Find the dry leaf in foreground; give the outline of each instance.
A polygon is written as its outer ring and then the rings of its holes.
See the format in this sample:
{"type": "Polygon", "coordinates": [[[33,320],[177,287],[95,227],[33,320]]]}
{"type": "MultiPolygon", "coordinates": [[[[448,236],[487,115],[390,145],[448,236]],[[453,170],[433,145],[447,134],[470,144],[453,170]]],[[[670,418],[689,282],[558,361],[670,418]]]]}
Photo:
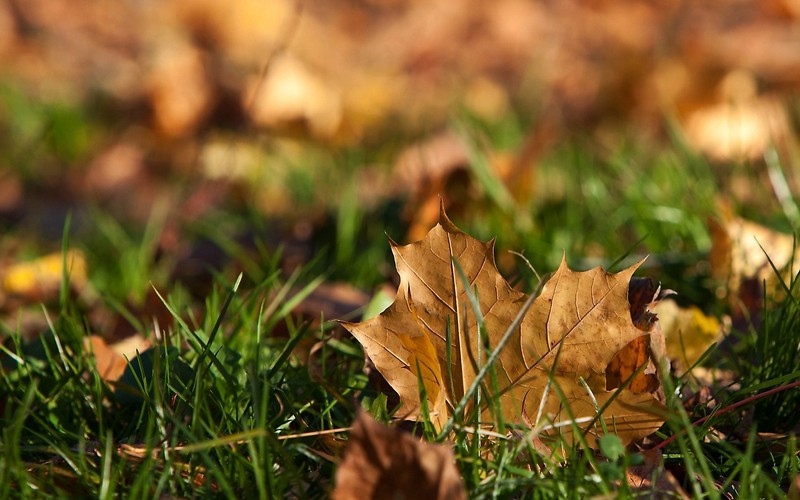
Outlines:
{"type": "Polygon", "coordinates": [[[345,454],[336,474],[336,486],[332,495],[333,500],[382,498],[449,500],[466,499],[466,494],[450,447],[422,442],[406,432],[380,424],[362,410],[355,420],[345,454]]]}
{"type": "MultiPolygon", "coordinates": [[[[637,265],[613,275],[600,268],[574,273],[564,262],[548,281],[495,363],[496,386],[484,379],[480,412],[482,424],[492,428],[500,416],[493,411],[498,407],[506,423],[539,427],[546,433],[555,434],[558,424],[568,441],[573,438],[569,420],[575,418],[586,433],[598,437],[602,432],[599,424],[588,424],[597,414],[596,407],[605,408],[602,416],[609,431],[617,433],[625,444],[651,434],[663,424],[664,407],[652,394],[658,383],[651,360],[650,334],[634,326],[627,296],[630,279],[637,265]],[[617,390],[643,363],[649,367],[627,388],[617,390]],[[497,405],[486,405],[489,400],[497,401],[497,405]]],[[[420,385],[424,388],[431,420],[442,429],[489,355],[477,340],[478,322],[455,262],[462,268],[470,288],[476,292],[490,348],[497,345],[528,297],[510,287],[495,267],[493,241],[483,243],[461,232],[442,211],[440,221],[423,240],[404,246],[391,243],[401,282],[394,303],[380,315],[362,323],[342,323],[361,344],[382,375],[400,396],[399,417],[414,421],[421,417],[420,385]]],[[[467,415],[475,410],[473,400],[465,408],[467,415]]],[[[587,441],[594,448],[594,438],[587,441]]]]}
{"type": "Polygon", "coordinates": [[[651,450],[643,450],[644,461],[642,465],[628,467],[625,472],[626,481],[634,493],[656,499],[688,499],[689,497],[671,472],[664,469],[663,460],[660,450],[653,449],[651,450]]]}

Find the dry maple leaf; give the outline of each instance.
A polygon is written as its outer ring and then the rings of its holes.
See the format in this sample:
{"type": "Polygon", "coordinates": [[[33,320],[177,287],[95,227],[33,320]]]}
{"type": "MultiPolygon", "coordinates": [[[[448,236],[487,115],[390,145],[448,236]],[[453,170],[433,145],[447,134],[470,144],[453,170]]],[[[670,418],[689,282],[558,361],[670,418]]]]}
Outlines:
{"type": "MultiPolygon", "coordinates": [[[[633,375],[640,365],[650,361],[649,334],[633,325],[627,297],[629,281],[637,265],[612,275],[599,268],[583,272],[573,272],[563,260],[498,356],[495,366],[496,385],[484,379],[480,413],[482,423],[491,427],[501,416],[493,412],[498,406],[505,422],[540,427],[552,434],[559,425],[568,441],[573,435],[568,421],[574,418],[585,432],[598,437],[602,432],[598,423],[589,424],[597,415],[595,403],[605,410],[601,414],[610,432],[615,432],[627,443],[653,433],[663,422],[664,406],[651,394],[658,381],[651,372],[640,383],[618,390],[612,384],[607,388],[607,378],[615,379],[617,387],[633,375]],[[486,400],[496,400],[498,405],[486,405],[486,400]]],[[[529,297],[511,288],[497,270],[494,260],[494,242],[481,242],[460,231],[442,211],[440,221],[423,240],[404,246],[391,243],[401,282],[394,303],[379,316],[360,323],[342,323],[361,344],[381,374],[400,396],[399,417],[416,421],[422,413],[419,387],[423,387],[432,421],[441,429],[458,405],[488,357],[487,351],[479,352],[478,322],[457,266],[461,266],[469,287],[476,292],[489,347],[496,346],[529,297]]],[[[474,411],[474,400],[465,405],[465,415],[474,411]]],[[[587,443],[595,447],[594,438],[587,443]]]]}
{"type": "Polygon", "coordinates": [[[354,423],[344,458],[336,473],[336,486],[332,494],[332,499],[405,498],[440,500],[454,500],[468,498],[456,466],[452,450],[449,446],[426,443],[399,429],[391,428],[376,422],[367,413],[360,411],[354,423]]]}

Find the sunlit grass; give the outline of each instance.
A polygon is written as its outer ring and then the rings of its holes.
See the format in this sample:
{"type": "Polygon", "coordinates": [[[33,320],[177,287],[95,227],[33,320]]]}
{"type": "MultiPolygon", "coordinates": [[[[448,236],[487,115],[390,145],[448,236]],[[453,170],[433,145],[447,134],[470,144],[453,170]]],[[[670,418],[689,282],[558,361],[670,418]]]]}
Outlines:
{"type": "MultiPolygon", "coordinates": [[[[6,325],[0,376],[0,497],[130,497],[325,498],[332,492],[335,469],[358,405],[381,422],[389,422],[392,411],[387,398],[368,383],[361,347],[326,317],[309,318],[294,310],[323,280],[343,280],[369,291],[394,278],[386,236],[403,243],[405,223],[398,214],[406,200],[387,200],[369,208],[361,205],[351,176],[370,154],[350,150],[339,157],[316,153],[284,176],[293,200],[314,196],[321,179],[329,179],[321,209],[325,221],[312,237],[313,260],[287,270],[281,265],[289,249],[263,242],[271,224],[256,214],[222,208],[191,224],[186,233],[213,243],[227,258],[223,266],[206,271],[214,278],[203,296],[170,279],[179,263],[171,255],[157,255],[157,237],[166,222],[156,210],[145,228],[134,228],[99,212],[70,244],[85,249],[97,308],[118,309],[156,344],[149,352],[133,360],[118,386],[103,382],[83,339],[93,333],[85,299],[64,292],[59,303],[43,309],[50,327],[31,340],[23,339],[14,325],[6,325]],[[169,320],[158,323],[127,310],[155,293],[169,320]],[[245,245],[236,237],[255,232],[245,245]]],[[[538,182],[530,200],[513,200],[489,169],[486,144],[508,147],[520,139],[520,123],[492,133],[471,122],[460,130],[472,147],[471,183],[479,195],[472,210],[452,216],[458,225],[483,239],[497,237],[498,252],[521,251],[542,276],[556,268],[564,253],[580,267],[610,264],[622,255],[634,260],[651,255],[641,271],[704,307],[723,308],[705,287],[708,276],[700,262],[711,244],[704,220],[714,213],[719,180],[712,167],[681,150],[645,151],[628,143],[602,155],[581,144],[564,145],[535,164],[538,182]]],[[[724,436],[716,428],[740,425],[740,414],[731,412],[695,425],[704,408],[684,408],[681,389],[691,382],[665,374],[662,378],[670,415],[657,438],[676,436],[663,450],[663,462],[690,495],[716,497],[723,491],[749,498],[782,496],[800,468],[796,439],[791,433],[796,423],[797,389],[752,402],[756,409],[753,425],[724,436]],[[762,440],[758,432],[784,432],[774,441],[762,440]]],[[[642,450],[608,448],[596,453],[556,440],[548,442],[552,455],[535,446],[529,429],[511,429],[501,437],[482,435],[468,422],[454,422],[451,439],[464,482],[472,498],[576,498],[600,495],[634,496],[624,479],[626,470],[644,461],[642,450]]],[[[741,386],[718,396],[723,406],[798,380],[796,278],[786,284],[787,298],[778,304],[767,301],[763,325],[742,333],[741,349],[723,361],[741,374],[741,386]]],[[[532,294],[537,280],[525,265],[518,266],[514,280],[518,288],[532,294]]],[[[436,440],[429,421],[419,431],[436,440]]]]}

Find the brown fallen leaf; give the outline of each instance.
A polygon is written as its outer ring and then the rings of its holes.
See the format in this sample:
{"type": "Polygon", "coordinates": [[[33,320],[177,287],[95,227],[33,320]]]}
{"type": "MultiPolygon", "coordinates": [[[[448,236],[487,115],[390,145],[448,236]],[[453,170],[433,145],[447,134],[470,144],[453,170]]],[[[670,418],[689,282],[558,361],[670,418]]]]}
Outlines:
{"type": "Polygon", "coordinates": [[[692,111],[683,120],[684,132],[689,143],[695,148],[717,161],[741,161],[745,159],[754,160],[762,157],[772,145],[784,143],[792,135],[789,114],[782,100],[775,96],[757,94],[757,80],[756,75],[741,69],[729,72],[717,86],[715,99],[692,111]]]}
{"type": "Polygon", "coordinates": [[[84,338],[84,347],[87,352],[91,352],[94,356],[96,368],[99,374],[102,379],[107,382],[116,382],[123,374],[128,364],[128,360],[134,358],[139,352],[143,352],[150,347],[150,342],[145,339],[138,333],[110,346],[103,337],[96,335],[92,335],[84,338]]]}
{"type": "Polygon", "coordinates": [[[187,41],[176,38],[171,44],[163,46],[155,56],[147,83],[155,124],[159,131],[171,138],[185,137],[194,133],[212,110],[214,96],[214,90],[209,78],[207,67],[208,63],[204,59],[204,53],[187,41]]]}
{"type": "Polygon", "coordinates": [[[391,183],[394,196],[407,198],[403,217],[408,221],[409,227],[406,237],[411,240],[422,239],[430,227],[436,223],[439,217],[439,206],[443,199],[451,213],[468,216],[481,211],[490,195],[479,175],[487,175],[496,180],[502,192],[502,203],[524,202],[530,198],[536,187],[538,174],[536,168],[521,160],[515,154],[494,150],[482,144],[471,145],[472,140],[448,129],[406,148],[398,157],[393,167],[391,183]],[[469,164],[474,163],[477,150],[485,157],[487,170],[482,174],[478,174],[469,164]]]}
{"type": "Polygon", "coordinates": [[[727,282],[728,291],[735,293],[743,280],[755,277],[767,280],[774,276],[769,263],[770,259],[779,271],[790,263],[794,255],[793,237],[739,217],[735,216],[727,206],[720,206],[721,217],[708,220],[712,237],[712,245],[710,260],[713,275],[727,282]]]}
{"type": "Polygon", "coordinates": [[[93,335],[84,339],[84,347],[87,352],[91,352],[94,356],[97,371],[102,379],[106,381],[116,381],[121,377],[127,365],[126,359],[112,350],[101,336],[93,335]]]}
{"type": "Polygon", "coordinates": [[[709,257],[712,275],[722,285],[718,291],[719,296],[727,297],[732,308],[734,325],[739,324],[744,317],[756,321],[763,303],[764,292],[773,297],[779,297],[782,290],[780,279],[787,281],[796,271],[791,264],[800,261],[800,250],[796,249],[792,235],[783,233],[736,216],[726,204],[719,204],[720,217],[710,219],[708,223],[713,241],[709,257]],[[773,267],[779,271],[780,276],[776,275],[773,267]]]}
{"type": "Polygon", "coordinates": [[[470,194],[474,190],[469,172],[469,152],[464,140],[451,131],[444,131],[419,143],[411,145],[399,155],[393,169],[392,185],[399,190],[407,190],[409,199],[404,210],[404,216],[409,222],[407,237],[413,240],[422,238],[438,219],[440,200],[444,199],[452,211],[460,212],[463,208],[476,202],[470,194]]]}
{"type": "Polygon", "coordinates": [[[340,128],[342,119],[342,99],[340,93],[321,77],[315,74],[300,61],[289,56],[282,56],[275,61],[263,85],[256,79],[251,84],[252,90],[247,96],[257,91],[253,105],[249,110],[250,118],[257,126],[290,134],[308,135],[325,139],[332,139],[340,128]]]}
{"type": "Polygon", "coordinates": [[[357,499],[381,499],[385,498],[422,500],[467,499],[466,493],[454,461],[452,450],[448,446],[426,443],[399,429],[388,427],[377,422],[361,410],[354,423],[344,457],[336,473],[336,485],[332,495],[334,500],[357,499]]]}
{"type": "Polygon", "coordinates": [[[635,493],[658,499],[677,498],[685,499],[689,498],[672,473],[664,469],[661,450],[656,449],[642,450],[641,453],[644,457],[644,463],[641,465],[628,467],[625,472],[626,480],[635,493]]]}
{"type": "MultiPolygon", "coordinates": [[[[612,275],[599,268],[575,273],[563,263],[542,289],[495,363],[497,386],[486,383],[480,410],[481,420],[491,427],[498,417],[485,402],[495,398],[505,422],[533,426],[543,425],[543,432],[554,434],[560,425],[567,440],[573,439],[568,421],[574,417],[583,431],[598,437],[602,432],[597,424],[587,426],[597,416],[596,406],[606,407],[602,417],[608,428],[618,433],[626,444],[648,435],[662,426],[664,407],[649,391],[658,379],[649,379],[640,387],[607,390],[607,370],[621,383],[629,379],[646,357],[650,334],[634,326],[627,297],[629,281],[637,265],[612,275]],[[642,347],[619,353],[632,342],[640,343],[642,347]],[[558,388],[548,388],[549,380],[558,388]],[[616,355],[620,362],[611,366],[616,355]]],[[[478,322],[457,269],[460,265],[471,288],[476,291],[490,348],[496,346],[528,297],[510,287],[494,266],[493,241],[481,242],[460,231],[441,210],[440,221],[423,240],[404,246],[391,243],[401,281],[394,303],[379,316],[360,323],[343,322],[402,400],[397,415],[413,421],[421,417],[420,383],[425,390],[427,407],[434,424],[442,428],[469,388],[489,354],[478,351],[478,322]]],[[[474,402],[467,403],[464,413],[474,412],[474,402]]],[[[587,443],[595,447],[594,438],[587,443]]]]}

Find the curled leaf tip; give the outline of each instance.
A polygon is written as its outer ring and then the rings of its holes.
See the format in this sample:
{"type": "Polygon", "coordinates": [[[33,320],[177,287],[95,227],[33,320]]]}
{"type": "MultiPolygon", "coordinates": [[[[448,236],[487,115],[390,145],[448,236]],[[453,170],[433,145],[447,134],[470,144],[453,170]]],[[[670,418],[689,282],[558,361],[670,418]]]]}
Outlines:
{"type": "Polygon", "coordinates": [[[440,211],[439,224],[446,232],[451,233],[461,233],[460,229],[450,220],[446,213],[444,200],[440,196],[440,211]]]}

